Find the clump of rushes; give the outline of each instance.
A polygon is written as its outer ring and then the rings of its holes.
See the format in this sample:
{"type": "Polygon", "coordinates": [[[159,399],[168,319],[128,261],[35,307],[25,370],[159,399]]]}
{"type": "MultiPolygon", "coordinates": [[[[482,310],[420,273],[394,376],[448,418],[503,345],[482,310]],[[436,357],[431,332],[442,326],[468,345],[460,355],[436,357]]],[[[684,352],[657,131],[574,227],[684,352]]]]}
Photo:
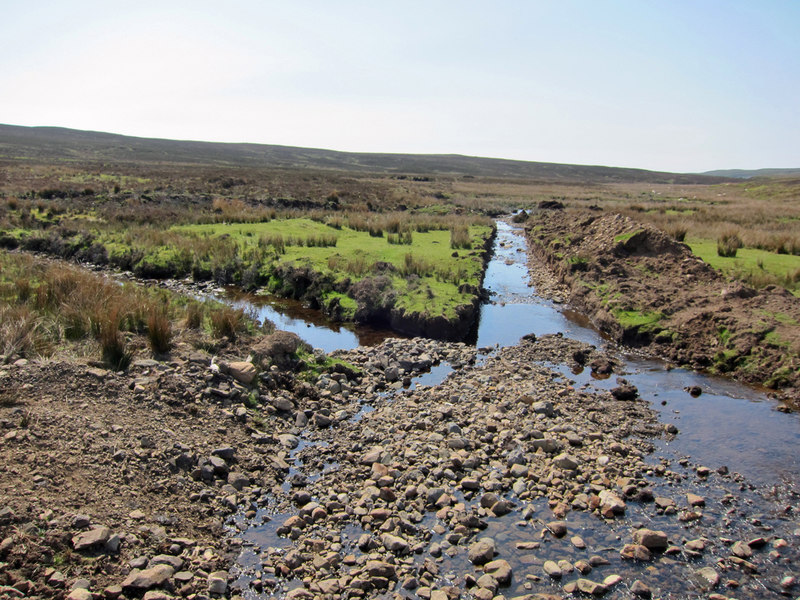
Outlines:
{"type": "Polygon", "coordinates": [[[450,245],[452,249],[471,249],[471,241],[468,228],[466,225],[455,225],[450,230],[450,245]]]}
{"type": "Polygon", "coordinates": [[[199,329],[203,323],[205,311],[202,302],[190,301],[186,307],[185,327],[189,329],[199,329]]]}
{"type": "Polygon", "coordinates": [[[717,252],[720,257],[735,257],[737,253],[737,250],[743,247],[742,241],[737,232],[733,231],[727,231],[720,235],[717,241],[717,252]]]}
{"type": "Polygon", "coordinates": [[[103,362],[115,370],[124,370],[130,364],[131,354],[127,351],[125,341],[120,331],[120,326],[124,316],[122,308],[118,305],[113,305],[103,314],[97,316],[98,331],[98,338],[101,348],[103,362]]]}
{"type": "Polygon", "coordinates": [[[150,307],[147,322],[147,333],[150,346],[153,352],[157,354],[162,354],[170,351],[172,334],[171,324],[166,307],[159,305],[154,305],[150,307]]]}
{"type": "Polygon", "coordinates": [[[225,336],[232,340],[236,339],[237,334],[246,327],[245,314],[243,309],[236,309],[229,307],[222,307],[211,311],[210,316],[211,328],[215,336],[220,337],[225,336]]]}
{"type": "Polygon", "coordinates": [[[666,233],[675,240],[679,242],[684,242],[688,229],[686,225],[679,223],[669,225],[666,229],[666,233]]]}

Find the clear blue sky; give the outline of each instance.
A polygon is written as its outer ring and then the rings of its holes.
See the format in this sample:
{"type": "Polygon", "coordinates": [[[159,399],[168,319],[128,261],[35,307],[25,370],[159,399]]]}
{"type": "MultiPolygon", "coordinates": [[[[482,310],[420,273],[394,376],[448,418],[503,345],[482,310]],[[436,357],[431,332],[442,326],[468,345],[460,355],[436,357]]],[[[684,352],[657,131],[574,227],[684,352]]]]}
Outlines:
{"type": "Polygon", "coordinates": [[[800,167],[800,2],[792,0],[465,1],[227,1],[0,1],[0,122],[21,125],[53,125],[149,137],[266,143],[360,151],[467,154],[538,161],[613,165],[688,172],[724,168],[800,167]]]}

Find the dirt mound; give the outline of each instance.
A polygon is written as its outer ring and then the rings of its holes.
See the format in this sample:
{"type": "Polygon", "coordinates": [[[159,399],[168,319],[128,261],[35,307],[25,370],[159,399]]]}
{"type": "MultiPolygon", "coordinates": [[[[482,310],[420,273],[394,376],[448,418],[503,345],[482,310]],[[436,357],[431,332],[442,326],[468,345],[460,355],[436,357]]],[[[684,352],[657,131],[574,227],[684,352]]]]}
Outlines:
{"type": "Polygon", "coordinates": [[[683,365],[718,373],[726,373],[747,382],[783,389],[789,397],[797,397],[797,387],[800,383],[800,301],[785,290],[773,286],[757,290],[727,279],[693,255],[687,246],[672,239],[661,231],[618,214],[599,215],[586,211],[548,211],[533,214],[526,227],[533,254],[550,265],[569,288],[569,302],[589,316],[597,326],[620,342],[642,348],[683,365]]]}

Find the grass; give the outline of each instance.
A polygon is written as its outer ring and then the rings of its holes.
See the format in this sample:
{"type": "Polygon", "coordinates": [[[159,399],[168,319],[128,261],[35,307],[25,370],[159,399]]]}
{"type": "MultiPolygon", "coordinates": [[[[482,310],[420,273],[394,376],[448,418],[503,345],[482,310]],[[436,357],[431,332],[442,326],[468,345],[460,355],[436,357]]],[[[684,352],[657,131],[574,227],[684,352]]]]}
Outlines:
{"type": "MultiPolygon", "coordinates": [[[[482,277],[483,257],[480,251],[463,251],[465,246],[481,247],[492,231],[490,226],[477,225],[419,231],[387,235],[403,237],[405,243],[399,243],[376,236],[368,223],[359,223],[357,229],[342,225],[338,226],[335,245],[285,245],[282,253],[262,257],[260,274],[266,283],[275,274],[277,266],[307,267],[337,283],[360,280],[373,275],[377,265],[388,265],[393,287],[397,293],[397,307],[406,312],[454,317],[457,306],[471,302],[472,295],[459,289],[462,284],[478,286],[482,277]],[[452,243],[457,244],[462,251],[454,253],[452,243]]],[[[244,255],[254,247],[257,240],[281,238],[317,239],[331,234],[331,225],[308,218],[271,220],[265,223],[223,224],[202,224],[174,227],[171,232],[207,240],[224,238],[227,243],[236,245],[239,255],[244,255]]],[[[346,316],[355,312],[354,300],[341,294],[338,298],[346,316]]],[[[283,281],[273,280],[270,287],[279,293],[283,281]]],[[[400,225],[383,224],[389,229],[400,225]]]]}
{"type": "Polygon", "coordinates": [[[644,331],[653,330],[663,318],[663,314],[659,312],[653,312],[630,310],[614,310],[613,313],[620,325],[625,329],[636,329],[644,331]]]}
{"type": "Polygon", "coordinates": [[[791,291],[796,295],[800,295],[800,256],[785,254],[778,254],[764,250],[746,247],[738,249],[734,257],[720,256],[717,251],[717,242],[711,239],[691,238],[686,240],[693,253],[714,268],[729,276],[738,278],[758,288],[768,285],[782,285],[791,291]]]}
{"type": "MultiPolygon", "coordinates": [[[[210,308],[164,290],[127,284],[121,285],[102,276],[68,265],[50,262],[27,255],[0,251],[0,352],[6,361],[19,357],[30,358],[50,356],[65,351],[71,354],[99,356],[107,366],[116,370],[125,369],[132,358],[133,348],[128,341],[144,336],[155,354],[163,354],[170,348],[174,331],[183,325],[201,329],[207,324],[209,330],[218,336],[235,336],[253,327],[252,322],[240,311],[215,304],[210,308]]],[[[144,339],[135,344],[144,348],[144,339]]]]}

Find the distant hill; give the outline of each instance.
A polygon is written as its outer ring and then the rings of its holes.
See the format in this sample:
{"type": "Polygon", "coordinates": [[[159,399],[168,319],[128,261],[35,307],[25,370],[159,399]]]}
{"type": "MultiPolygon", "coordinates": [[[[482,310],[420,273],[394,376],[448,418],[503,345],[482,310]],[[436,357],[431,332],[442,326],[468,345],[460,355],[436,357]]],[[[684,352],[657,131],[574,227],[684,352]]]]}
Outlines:
{"type": "Polygon", "coordinates": [[[739,169],[717,170],[701,173],[704,175],[729,178],[742,179],[748,179],[756,177],[796,177],[800,176],[800,168],[765,168],[763,169],[751,170],[739,169]]]}
{"type": "Polygon", "coordinates": [[[619,182],[680,183],[711,183],[726,179],[707,175],[667,173],[637,169],[534,162],[452,155],[437,155],[341,152],[328,150],[244,143],[223,143],[140,138],[107,133],[75,130],[55,127],[26,127],[0,124],[0,160],[26,160],[107,163],[191,164],[227,167],[300,168],[331,170],[364,173],[451,175],[530,179],[547,181],[608,183],[619,182]]]}

